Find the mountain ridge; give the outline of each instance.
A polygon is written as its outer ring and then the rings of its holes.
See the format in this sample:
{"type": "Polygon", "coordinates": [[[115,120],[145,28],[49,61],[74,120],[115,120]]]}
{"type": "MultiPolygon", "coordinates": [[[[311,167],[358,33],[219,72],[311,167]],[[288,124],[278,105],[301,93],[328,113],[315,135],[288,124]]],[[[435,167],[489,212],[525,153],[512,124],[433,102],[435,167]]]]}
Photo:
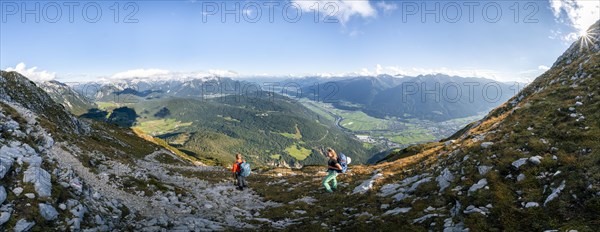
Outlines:
{"type": "MultiPolygon", "coordinates": [[[[600,42],[597,37],[590,40],[595,42],[586,47],[580,45],[585,38],[577,41],[559,57],[552,67],[514,97],[489,113],[486,117],[466,127],[447,140],[409,148],[391,154],[377,166],[392,173],[402,173],[413,178],[410,183],[426,185],[434,194],[422,194],[417,197],[427,196],[435,210],[414,215],[427,221],[440,222],[429,228],[461,230],[465,228],[480,230],[498,229],[503,230],[547,230],[552,229],[593,231],[600,228],[600,224],[597,219],[600,191],[596,183],[600,181],[597,164],[600,157],[598,137],[600,133],[598,96],[600,68],[600,42]],[[400,170],[396,167],[401,163],[411,163],[405,165],[416,169],[400,170]]],[[[406,207],[409,199],[413,199],[413,205],[419,201],[412,193],[398,188],[395,181],[383,181],[379,193],[393,196],[400,207],[406,207]]],[[[590,35],[597,36],[600,31],[600,20],[590,27],[590,35]]]]}

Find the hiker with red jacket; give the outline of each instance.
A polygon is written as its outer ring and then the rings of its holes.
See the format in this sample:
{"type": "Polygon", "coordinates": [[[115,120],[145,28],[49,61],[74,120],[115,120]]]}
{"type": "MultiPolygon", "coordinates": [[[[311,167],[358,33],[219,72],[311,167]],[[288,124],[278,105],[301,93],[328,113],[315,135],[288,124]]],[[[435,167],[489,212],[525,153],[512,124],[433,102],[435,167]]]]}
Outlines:
{"type": "Polygon", "coordinates": [[[233,165],[232,171],[234,176],[234,178],[237,182],[237,188],[238,190],[242,190],[247,187],[247,183],[245,177],[246,176],[241,175],[242,169],[241,165],[246,161],[244,160],[243,160],[241,155],[242,154],[238,153],[236,155],[236,160],[234,164],[233,165]]]}

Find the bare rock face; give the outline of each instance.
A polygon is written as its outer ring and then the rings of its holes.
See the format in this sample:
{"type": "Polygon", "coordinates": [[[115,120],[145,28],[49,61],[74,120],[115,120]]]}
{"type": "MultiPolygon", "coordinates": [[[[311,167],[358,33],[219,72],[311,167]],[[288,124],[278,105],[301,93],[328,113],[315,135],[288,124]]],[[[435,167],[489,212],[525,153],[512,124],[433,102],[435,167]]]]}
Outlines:
{"type": "Polygon", "coordinates": [[[63,106],[53,101],[51,97],[42,89],[36,86],[36,84],[20,74],[16,72],[9,72],[1,71],[0,75],[3,81],[0,81],[0,99],[17,102],[38,115],[46,118],[54,122],[60,122],[62,126],[58,128],[66,133],[85,134],[90,133],[90,126],[79,120],[67,112],[63,106]]]}

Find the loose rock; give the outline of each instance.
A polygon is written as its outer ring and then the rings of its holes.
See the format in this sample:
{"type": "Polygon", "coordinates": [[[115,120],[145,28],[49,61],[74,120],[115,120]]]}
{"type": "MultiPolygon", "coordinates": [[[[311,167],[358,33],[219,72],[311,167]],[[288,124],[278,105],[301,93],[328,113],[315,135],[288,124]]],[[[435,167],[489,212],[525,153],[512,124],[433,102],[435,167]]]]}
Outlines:
{"type": "Polygon", "coordinates": [[[58,213],[55,208],[50,205],[41,203],[37,206],[39,206],[40,213],[45,220],[49,221],[54,220],[58,217],[58,213]]]}
{"type": "Polygon", "coordinates": [[[4,187],[2,186],[0,186],[0,205],[3,204],[6,199],[7,195],[7,194],[4,187]]]}
{"type": "Polygon", "coordinates": [[[29,222],[24,219],[20,219],[15,226],[14,229],[15,232],[22,232],[29,231],[35,224],[35,222],[29,222]]]}

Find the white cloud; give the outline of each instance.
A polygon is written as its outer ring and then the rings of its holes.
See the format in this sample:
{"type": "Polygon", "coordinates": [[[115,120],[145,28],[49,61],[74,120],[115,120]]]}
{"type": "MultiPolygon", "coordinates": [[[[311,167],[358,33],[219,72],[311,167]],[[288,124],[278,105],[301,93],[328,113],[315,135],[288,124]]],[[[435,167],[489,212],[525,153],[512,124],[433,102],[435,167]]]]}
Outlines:
{"type": "Polygon", "coordinates": [[[216,76],[225,77],[237,77],[238,75],[238,73],[234,71],[229,70],[211,69],[210,71],[209,69],[209,74],[216,76]]]}
{"type": "Polygon", "coordinates": [[[571,41],[576,40],[579,36],[584,35],[588,27],[600,19],[600,1],[588,0],[549,0],[551,8],[555,18],[560,22],[565,23],[573,28],[576,32],[559,37],[564,40],[571,41]]]}
{"type": "Polygon", "coordinates": [[[541,70],[545,71],[550,69],[550,67],[543,65],[538,66],[538,69],[541,70]]]}
{"type": "Polygon", "coordinates": [[[7,68],[6,71],[15,71],[23,75],[29,79],[36,82],[50,81],[55,79],[56,78],[56,74],[55,72],[41,71],[37,71],[37,67],[32,67],[28,69],[27,68],[25,63],[21,62],[21,63],[17,64],[15,68],[7,68]]]}
{"type": "Polygon", "coordinates": [[[158,69],[134,69],[117,73],[107,78],[101,78],[101,81],[108,81],[137,79],[142,80],[173,80],[196,79],[200,79],[210,77],[237,77],[238,73],[234,71],[227,70],[213,69],[206,71],[184,72],[173,72],[168,70],[158,69]]]}
{"type": "Polygon", "coordinates": [[[384,14],[388,15],[392,12],[398,9],[398,8],[397,4],[391,3],[387,3],[383,1],[381,1],[376,3],[377,7],[381,8],[383,10],[384,14]]]}
{"type": "Polygon", "coordinates": [[[355,15],[360,16],[364,18],[375,17],[377,13],[374,7],[370,4],[369,0],[316,0],[312,1],[302,0],[292,0],[292,2],[298,5],[305,12],[315,13],[313,12],[318,11],[325,17],[332,15],[339,20],[342,24],[344,24],[349,21],[350,18],[355,15]]]}
{"type": "Polygon", "coordinates": [[[129,70],[122,72],[117,73],[110,77],[110,79],[122,79],[141,78],[148,78],[159,77],[164,76],[170,73],[168,70],[156,69],[136,69],[132,70],[129,70]]]}

